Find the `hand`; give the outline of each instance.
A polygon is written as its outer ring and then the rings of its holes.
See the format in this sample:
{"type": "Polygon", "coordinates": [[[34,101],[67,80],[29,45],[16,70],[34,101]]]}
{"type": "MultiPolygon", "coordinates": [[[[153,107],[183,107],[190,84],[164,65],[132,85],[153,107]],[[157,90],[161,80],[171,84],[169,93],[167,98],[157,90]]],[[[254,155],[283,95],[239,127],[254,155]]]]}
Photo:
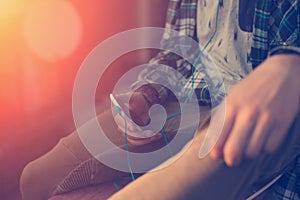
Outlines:
{"type": "Polygon", "coordinates": [[[141,126],[144,126],[148,124],[150,120],[149,114],[148,113],[151,105],[149,105],[149,104],[143,95],[139,92],[133,92],[129,100],[129,112],[131,117],[135,123],[141,126]]]}
{"type": "Polygon", "coordinates": [[[296,115],[299,111],[300,87],[299,77],[300,71],[300,57],[296,55],[276,55],[269,58],[230,91],[226,99],[222,104],[226,109],[225,122],[222,130],[216,144],[211,153],[212,158],[223,158],[227,165],[231,166],[239,164],[244,157],[253,158],[264,152],[270,153],[275,151],[279,146],[285,137],[296,115]]]}
{"type": "MultiPolygon", "coordinates": [[[[139,146],[147,144],[155,141],[161,138],[162,137],[161,133],[154,134],[153,132],[149,130],[141,131],[137,130],[136,126],[130,121],[126,120],[127,129],[125,135],[125,121],[123,117],[118,114],[117,115],[113,117],[118,125],[118,130],[124,138],[127,137],[128,142],[134,146],[139,146]]],[[[129,100],[129,105],[126,106],[129,111],[131,119],[138,125],[140,126],[144,126],[148,124],[150,120],[149,114],[148,114],[150,106],[142,94],[138,92],[134,92],[131,96],[129,100]]],[[[123,100],[128,99],[128,94],[123,94],[118,96],[118,99],[123,100]]]]}

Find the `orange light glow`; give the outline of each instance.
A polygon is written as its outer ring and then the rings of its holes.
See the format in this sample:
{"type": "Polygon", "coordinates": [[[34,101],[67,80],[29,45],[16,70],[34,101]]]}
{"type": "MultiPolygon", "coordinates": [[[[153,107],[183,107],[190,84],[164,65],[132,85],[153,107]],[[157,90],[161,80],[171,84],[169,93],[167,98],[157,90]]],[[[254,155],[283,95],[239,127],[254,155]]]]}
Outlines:
{"type": "Polygon", "coordinates": [[[24,12],[25,8],[28,4],[28,0],[0,0],[0,17],[10,17],[10,16],[19,14],[23,12],[24,12]]]}
{"type": "Polygon", "coordinates": [[[31,51],[41,58],[50,61],[56,61],[67,57],[74,52],[80,41],[82,33],[82,26],[81,19],[77,11],[74,7],[69,1],[65,0],[52,0],[50,1],[35,1],[29,8],[25,16],[23,27],[23,36],[27,45],[31,51]]]}

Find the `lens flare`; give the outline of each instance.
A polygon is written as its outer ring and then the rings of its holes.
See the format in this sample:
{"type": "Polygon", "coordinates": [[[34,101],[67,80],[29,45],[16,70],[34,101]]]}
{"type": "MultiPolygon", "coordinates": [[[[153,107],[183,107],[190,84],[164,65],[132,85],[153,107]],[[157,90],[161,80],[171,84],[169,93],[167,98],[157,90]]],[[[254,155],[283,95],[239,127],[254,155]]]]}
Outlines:
{"type": "Polygon", "coordinates": [[[53,0],[49,1],[36,1],[29,7],[27,15],[25,17],[23,27],[23,35],[24,39],[30,50],[34,52],[39,57],[48,61],[56,61],[67,57],[74,52],[80,41],[82,33],[82,25],[80,16],[75,8],[69,1],[63,0],[53,0]]]}

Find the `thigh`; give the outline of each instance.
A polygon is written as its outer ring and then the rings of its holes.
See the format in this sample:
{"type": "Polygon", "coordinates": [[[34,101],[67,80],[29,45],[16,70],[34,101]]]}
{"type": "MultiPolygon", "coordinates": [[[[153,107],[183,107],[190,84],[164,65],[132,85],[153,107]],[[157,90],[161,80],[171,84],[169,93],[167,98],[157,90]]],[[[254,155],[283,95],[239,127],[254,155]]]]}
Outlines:
{"type": "Polygon", "coordinates": [[[217,160],[212,160],[209,156],[200,160],[198,157],[200,146],[205,134],[206,130],[204,129],[199,133],[190,146],[181,157],[172,160],[171,164],[157,170],[148,173],[129,185],[119,192],[114,195],[111,199],[171,199],[241,199],[241,195],[245,193],[254,183],[263,179],[269,179],[289,169],[291,163],[300,151],[300,136],[299,132],[300,128],[300,117],[299,114],[290,130],[290,132],[278,151],[272,154],[264,154],[253,160],[246,160],[240,166],[231,168],[227,167],[223,161],[217,160]]]}
{"type": "MultiPolygon", "coordinates": [[[[98,161],[83,144],[78,134],[75,130],[73,133],[61,139],[53,149],[44,155],[28,164],[23,171],[20,182],[22,195],[24,199],[45,199],[53,195],[73,190],[84,186],[113,180],[121,176],[129,175],[126,173],[113,169],[98,161]]],[[[107,137],[115,144],[115,148],[125,148],[125,140],[117,130],[117,126],[114,121],[111,110],[107,110],[99,115],[97,118],[107,137]]],[[[130,151],[139,152],[148,152],[163,147],[165,143],[161,140],[151,144],[139,147],[129,146],[130,151]]],[[[111,155],[105,155],[108,154],[112,151],[107,151],[107,153],[102,153],[102,156],[111,156],[111,155]]],[[[100,141],[98,145],[102,145],[100,141]]]]}

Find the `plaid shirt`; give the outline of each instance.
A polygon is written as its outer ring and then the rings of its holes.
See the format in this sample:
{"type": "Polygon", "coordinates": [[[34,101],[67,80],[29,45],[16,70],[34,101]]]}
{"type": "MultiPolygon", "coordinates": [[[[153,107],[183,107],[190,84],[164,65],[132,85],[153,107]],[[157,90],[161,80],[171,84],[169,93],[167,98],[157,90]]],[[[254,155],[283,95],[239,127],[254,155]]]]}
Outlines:
{"type": "MultiPolygon", "coordinates": [[[[276,48],[291,49],[300,52],[299,45],[300,47],[299,20],[299,0],[258,0],[255,8],[253,28],[252,30],[253,36],[250,58],[253,68],[257,67],[261,62],[267,58],[269,52],[276,48]]],[[[185,35],[197,40],[196,29],[197,0],[170,0],[165,27],[179,32],[179,35],[185,35]]],[[[140,74],[140,80],[152,80],[158,77],[164,77],[170,84],[179,85],[179,88],[183,88],[184,83],[181,83],[176,77],[179,75],[173,74],[167,69],[157,72],[155,68],[155,64],[162,64],[173,67],[185,77],[190,77],[192,73],[192,68],[195,63],[192,65],[181,57],[167,50],[163,50],[149,62],[154,65],[140,74]]],[[[299,199],[300,195],[300,157],[299,157],[293,170],[285,174],[272,186],[273,198],[280,199],[299,199]]],[[[162,45],[163,49],[168,49],[172,50],[177,48],[178,44],[173,41],[169,31],[165,31],[162,41],[162,45]]],[[[198,99],[202,102],[208,103],[212,97],[202,92],[198,99]]],[[[205,88],[204,82],[197,87],[205,88]]],[[[181,92],[182,96],[186,96],[186,92],[181,92]]]]}
{"type": "Polygon", "coordinates": [[[257,5],[254,18],[253,43],[251,50],[251,61],[254,67],[258,66],[267,56],[269,51],[275,48],[282,48],[286,49],[300,46],[299,25],[299,0],[261,0],[257,5]]]}

